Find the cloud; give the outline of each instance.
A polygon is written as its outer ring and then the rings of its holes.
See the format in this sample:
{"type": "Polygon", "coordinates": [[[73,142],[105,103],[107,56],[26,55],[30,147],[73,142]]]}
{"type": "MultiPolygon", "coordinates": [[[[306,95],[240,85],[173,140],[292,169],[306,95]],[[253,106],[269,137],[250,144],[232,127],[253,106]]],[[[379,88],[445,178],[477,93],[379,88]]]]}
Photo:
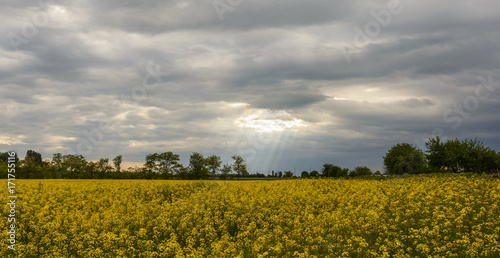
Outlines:
{"type": "Polygon", "coordinates": [[[493,84],[500,82],[500,32],[500,18],[494,0],[468,1],[400,1],[402,12],[391,16],[390,22],[364,44],[355,46],[356,27],[363,32],[370,21],[377,21],[373,14],[386,9],[389,1],[363,1],[354,3],[342,1],[241,1],[220,17],[211,1],[162,1],[76,2],[57,0],[41,6],[32,1],[18,1],[7,4],[0,12],[5,21],[0,26],[0,120],[0,150],[17,149],[23,154],[28,148],[40,151],[45,158],[56,152],[67,153],[81,149],[90,160],[123,154],[126,162],[141,163],[147,153],[169,151],[179,153],[185,163],[192,151],[221,155],[226,163],[234,153],[248,159],[250,171],[289,170],[318,170],[326,162],[352,168],[358,165],[366,165],[375,170],[382,167],[382,157],[391,146],[399,142],[415,143],[430,138],[438,128],[449,137],[477,137],[496,149],[500,149],[498,126],[499,89],[495,90],[464,118],[455,112],[448,115],[462,121],[456,130],[451,123],[442,116],[473,95],[481,83],[478,77],[487,78],[491,73],[493,84]],[[23,40],[16,48],[12,44],[12,34],[23,40]],[[346,61],[345,46],[354,47],[349,54],[351,62],[346,61]],[[284,130],[257,130],[267,126],[284,130]],[[286,126],[294,121],[306,126],[286,126]]]}

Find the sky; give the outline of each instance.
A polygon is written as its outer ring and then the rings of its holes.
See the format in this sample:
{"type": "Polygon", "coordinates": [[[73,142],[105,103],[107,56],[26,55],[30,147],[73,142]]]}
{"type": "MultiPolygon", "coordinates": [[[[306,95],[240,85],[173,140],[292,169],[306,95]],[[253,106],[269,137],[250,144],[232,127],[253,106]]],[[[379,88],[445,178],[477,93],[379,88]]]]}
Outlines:
{"type": "Polygon", "coordinates": [[[356,166],[368,166],[374,171],[383,169],[383,157],[396,143],[410,143],[424,150],[426,140],[437,135],[445,139],[477,138],[493,149],[500,150],[500,5],[497,0],[455,1],[406,0],[394,1],[259,0],[105,1],[33,0],[1,1],[0,13],[0,151],[17,150],[22,158],[29,149],[40,152],[44,158],[51,158],[54,153],[81,154],[89,160],[122,155],[126,165],[141,165],[148,153],[173,151],[186,166],[192,152],[221,156],[223,163],[230,163],[232,155],[240,155],[247,161],[249,172],[287,171],[320,170],[325,162],[352,169],[356,166]]]}

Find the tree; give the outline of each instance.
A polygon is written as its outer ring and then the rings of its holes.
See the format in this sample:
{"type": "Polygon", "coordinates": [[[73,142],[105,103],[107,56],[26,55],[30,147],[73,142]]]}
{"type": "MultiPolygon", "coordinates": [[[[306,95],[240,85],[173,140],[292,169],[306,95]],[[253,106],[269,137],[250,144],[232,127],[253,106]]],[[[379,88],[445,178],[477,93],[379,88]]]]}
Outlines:
{"type": "Polygon", "coordinates": [[[19,162],[19,158],[18,157],[17,152],[11,151],[7,151],[9,152],[0,152],[0,160],[2,160],[5,164],[9,163],[9,157],[12,157],[8,154],[14,152],[14,157],[15,163],[19,162]]]}
{"type": "Polygon", "coordinates": [[[425,169],[426,163],[425,157],[423,152],[415,147],[407,143],[401,143],[392,147],[384,157],[384,165],[386,170],[388,174],[403,174],[407,173],[411,174],[420,173],[425,169]]]}
{"type": "Polygon", "coordinates": [[[340,177],[344,177],[348,175],[349,173],[349,169],[347,168],[343,168],[341,171],[337,172],[337,176],[340,177]]]}
{"type": "Polygon", "coordinates": [[[279,170],[278,177],[281,178],[283,177],[283,173],[280,171],[279,170]]]}
{"type": "Polygon", "coordinates": [[[0,152],[0,161],[3,161],[6,165],[8,162],[9,153],[7,152],[0,152]]]}
{"type": "Polygon", "coordinates": [[[500,152],[498,152],[497,155],[497,161],[496,162],[497,166],[497,170],[499,170],[500,168],[500,152]]]}
{"type": "Polygon", "coordinates": [[[95,168],[98,174],[101,179],[108,177],[110,172],[113,170],[110,164],[109,163],[109,159],[107,158],[101,158],[96,162],[95,167],[95,168]]]}
{"type": "Polygon", "coordinates": [[[232,166],[229,164],[224,164],[222,169],[221,172],[220,178],[223,180],[227,179],[228,177],[232,172],[232,166]]]}
{"type": "Polygon", "coordinates": [[[158,173],[159,171],[159,154],[157,153],[152,153],[154,154],[150,154],[146,155],[145,160],[144,166],[147,171],[151,173],[158,173]]]}
{"type": "Polygon", "coordinates": [[[115,167],[117,172],[120,172],[121,171],[122,155],[120,155],[116,156],[113,160],[113,163],[115,167]]]}
{"type": "Polygon", "coordinates": [[[177,168],[177,178],[180,179],[188,179],[189,177],[189,172],[187,168],[186,168],[181,164],[179,164],[177,168]]]}
{"type": "Polygon", "coordinates": [[[233,155],[232,158],[234,160],[233,169],[237,174],[239,179],[241,175],[246,175],[248,174],[245,161],[244,160],[241,156],[237,155],[233,155]]]}
{"type": "Polygon", "coordinates": [[[498,171],[500,167],[498,164],[497,159],[497,154],[495,151],[488,148],[487,150],[480,155],[479,161],[478,163],[481,167],[481,169],[477,172],[484,172],[493,173],[498,172],[498,171]]]}
{"type": "Polygon", "coordinates": [[[329,177],[334,176],[330,173],[334,172],[332,170],[332,168],[335,166],[332,164],[325,163],[323,166],[322,171],[322,176],[325,177],[329,177]]]}
{"type": "Polygon", "coordinates": [[[123,176],[132,179],[146,179],[148,173],[146,169],[144,167],[134,166],[135,167],[130,167],[126,169],[122,172],[126,175],[123,176]]]}
{"type": "Polygon", "coordinates": [[[315,178],[319,177],[319,172],[315,170],[313,170],[312,172],[311,170],[310,177],[315,178]]]}
{"type": "Polygon", "coordinates": [[[461,171],[473,172],[477,173],[486,172],[495,172],[499,167],[496,160],[497,153],[489,147],[485,147],[484,144],[476,139],[466,139],[462,141],[457,139],[444,142],[438,137],[430,139],[426,142],[427,152],[427,157],[430,167],[436,170],[450,170],[455,173],[461,171]]]}
{"type": "Polygon", "coordinates": [[[178,161],[180,160],[179,155],[171,152],[165,152],[160,154],[156,153],[146,155],[145,162],[144,166],[149,173],[157,174],[164,178],[170,177],[174,174],[178,173],[178,169],[180,168],[178,161]]]}
{"type": "Polygon", "coordinates": [[[25,159],[20,161],[19,164],[19,173],[20,177],[28,179],[33,178],[43,178],[43,165],[42,158],[41,154],[37,152],[32,150],[28,150],[26,154],[25,159]]]}
{"type": "Polygon", "coordinates": [[[88,162],[85,169],[86,173],[86,177],[90,177],[90,179],[93,179],[95,174],[97,173],[96,164],[96,162],[90,161],[92,162],[88,162]]]}
{"type": "Polygon", "coordinates": [[[496,164],[496,172],[500,174],[500,152],[497,153],[496,164]]]}
{"type": "Polygon", "coordinates": [[[179,155],[172,152],[164,152],[159,155],[159,171],[163,178],[167,178],[177,173],[180,164],[178,163],[180,159],[179,155]]]}
{"type": "Polygon", "coordinates": [[[436,138],[432,138],[427,142],[425,144],[428,150],[426,152],[426,157],[430,168],[439,170],[448,167],[446,154],[445,151],[445,143],[441,141],[440,137],[438,135],[436,138]]]}
{"type": "Polygon", "coordinates": [[[464,170],[470,172],[480,173],[485,172],[494,172],[497,170],[496,161],[496,152],[489,147],[485,147],[483,142],[479,141],[475,138],[476,139],[466,139],[461,142],[462,155],[462,159],[458,162],[464,170]]]}
{"type": "Polygon", "coordinates": [[[50,164],[53,170],[56,177],[59,178],[63,177],[64,172],[63,169],[63,161],[62,154],[60,153],[54,153],[53,156],[52,160],[50,164]]]}
{"type": "Polygon", "coordinates": [[[22,173],[17,174],[20,174],[22,178],[27,179],[33,178],[37,178],[38,177],[34,174],[38,174],[39,170],[37,165],[33,158],[34,157],[28,156],[24,158],[26,159],[20,161],[18,167],[19,167],[18,171],[22,173]]]}
{"type": "Polygon", "coordinates": [[[285,171],[284,176],[286,178],[290,178],[294,176],[294,174],[290,171],[285,171]]]}
{"type": "Polygon", "coordinates": [[[15,169],[15,172],[11,173],[13,174],[18,174],[19,171],[18,166],[20,165],[18,165],[14,168],[11,167],[12,162],[14,162],[14,164],[19,164],[19,160],[17,153],[18,152],[13,151],[9,151],[7,152],[0,152],[0,170],[1,168],[0,174],[3,178],[7,178],[10,169],[15,169]]]}
{"type": "Polygon", "coordinates": [[[1,157],[0,159],[0,177],[3,178],[8,178],[8,169],[9,171],[8,165],[1,157]]]}
{"type": "Polygon", "coordinates": [[[453,173],[457,173],[461,170],[460,159],[461,161],[463,155],[462,151],[462,147],[459,140],[455,139],[456,140],[449,140],[445,143],[444,144],[444,157],[445,155],[444,163],[447,169],[451,170],[453,173]]]}
{"type": "Polygon", "coordinates": [[[62,164],[63,176],[67,178],[77,178],[82,176],[82,172],[83,172],[87,164],[87,162],[84,156],[80,155],[77,155],[70,154],[62,156],[62,164]]]}
{"type": "Polygon", "coordinates": [[[201,153],[195,152],[194,151],[190,157],[190,166],[189,164],[190,170],[190,174],[192,179],[205,179],[208,175],[208,170],[206,166],[206,161],[204,157],[201,153]]]}
{"type": "Polygon", "coordinates": [[[35,163],[40,164],[42,163],[42,156],[41,154],[37,152],[32,150],[28,150],[26,154],[26,157],[24,158],[31,157],[35,163]]]}
{"type": "Polygon", "coordinates": [[[347,176],[349,171],[349,169],[342,169],[341,167],[331,164],[324,164],[322,170],[322,176],[327,177],[338,177],[347,176]]]}
{"type": "Polygon", "coordinates": [[[368,167],[364,166],[358,166],[352,171],[351,171],[349,175],[352,176],[367,176],[372,175],[372,171],[368,167]]]}
{"type": "Polygon", "coordinates": [[[215,180],[216,173],[219,169],[222,163],[220,157],[216,155],[213,155],[206,158],[206,163],[208,167],[208,168],[212,174],[212,179],[215,180]]]}
{"type": "Polygon", "coordinates": [[[309,173],[306,171],[302,171],[301,176],[301,178],[308,178],[309,177],[309,173]]]}
{"type": "Polygon", "coordinates": [[[54,171],[58,178],[63,178],[67,172],[63,162],[63,155],[60,153],[55,153],[54,155],[53,153],[53,158],[51,162],[51,166],[52,166],[54,171]]]}

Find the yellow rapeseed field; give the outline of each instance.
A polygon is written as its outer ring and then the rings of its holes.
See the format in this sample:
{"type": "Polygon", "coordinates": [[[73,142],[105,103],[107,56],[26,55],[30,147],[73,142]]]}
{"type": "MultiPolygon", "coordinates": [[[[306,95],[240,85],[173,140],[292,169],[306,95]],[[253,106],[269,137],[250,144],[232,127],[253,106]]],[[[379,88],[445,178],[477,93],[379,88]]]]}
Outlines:
{"type": "MultiPolygon", "coordinates": [[[[16,223],[16,252],[8,251],[5,234],[4,247],[0,249],[0,257],[500,257],[500,180],[477,176],[444,175],[385,179],[318,179],[262,181],[173,181],[123,180],[17,180],[16,223]]],[[[3,205],[0,226],[8,231],[8,206],[3,205]]]]}

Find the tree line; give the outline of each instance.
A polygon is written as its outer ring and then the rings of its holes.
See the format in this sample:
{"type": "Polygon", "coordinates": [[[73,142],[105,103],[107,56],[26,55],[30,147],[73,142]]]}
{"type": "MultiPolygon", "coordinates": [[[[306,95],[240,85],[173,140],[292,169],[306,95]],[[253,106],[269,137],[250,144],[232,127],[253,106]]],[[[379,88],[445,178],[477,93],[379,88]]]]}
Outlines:
{"type": "MultiPolygon", "coordinates": [[[[297,178],[291,171],[273,172],[267,175],[258,173],[249,175],[245,161],[241,156],[235,155],[231,156],[233,163],[223,165],[220,157],[216,155],[206,156],[197,152],[193,152],[189,160],[189,166],[181,165],[179,155],[172,152],[154,153],[146,155],[144,166],[121,169],[122,156],[120,155],[111,160],[107,158],[102,158],[96,161],[87,161],[84,156],[76,154],[63,155],[59,153],[54,153],[51,161],[44,161],[41,154],[32,150],[28,150],[24,160],[19,160],[16,153],[16,177],[27,179],[50,178],[85,179],[221,179],[230,179],[244,177],[297,178]]],[[[452,173],[464,172],[479,173],[498,173],[500,169],[500,154],[476,139],[466,139],[461,141],[457,139],[444,141],[438,137],[429,139],[426,143],[427,150],[425,152],[408,143],[400,143],[392,147],[383,158],[385,174],[414,174],[447,172],[452,173]]],[[[300,178],[337,177],[353,177],[377,175],[382,175],[380,171],[372,172],[367,166],[358,166],[351,170],[327,163],[322,166],[321,172],[314,170],[310,172],[302,171],[300,178]]],[[[0,174],[3,179],[7,177],[8,152],[0,152],[0,174]]]]}
{"type": "Polygon", "coordinates": [[[388,174],[410,174],[433,173],[445,172],[456,173],[460,172],[479,173],[498,173],[500,169],[500,153],[484,145],[484,143],[476,139],[467,139],[461,140],[457,139],[444,141],[439,137],[429,139],[426,143],[427,150],[424,152],[414,146],[407,143],[398,144],[392,147],[384,157],[384,166],[388,174]]]}
{"type": "MultiPolygon", "coordinates": [[[[396,175],[411,174],[434,173],[461,173],[465,172],[474,173],[498,173],[500,170],[500,152],[497,152],[476,139],[465,139],[461,141],[459,139],[443,141],[439,136],[428,140],[426,143],[427,150],[425,152],[410,144],[406,143],[400,143],[392,147],[383,158],[384,164],[385,174],[396,175]]],[[[353,177],[378,175],[382,175],[381,171],[372,172],[367,166],[358,166],[351,170],[337,166],[332,164],[326,163],[320,172],[314,170],[310,172],[304,170],[301,174],[301,178],[336,177],[353,177]]]]}
{"type": "Polygon", "coordinates": [[[311,171],[312,172],[304,171],[301,174],[301,178],[307,178],[330,177],[358,177],[376,175],[380,175],[381,173],[380,171],[372,172],[372,170],[365,166],[358,166],[351,170],[348,168],[343,168],[339,166],[327,163],[322,166],[321,173],[315,170],[311,171]]]}
{"type": "MultiPolygon", "coordinates": [[[[189,165],[186,167],[179,163],[180,159],[179,155],[171,152],[155,153],[146,155],[143,167],[130,167],[126,169],[122,169],[122,155],[117,156],[110,161],[108,158],[102,158],[96,161],[87,161],[84,156],[76,154],[71,154],[63,155],[60,153],[54,153],[51,161],[44,161],[41,154],[32,150],[28,150],[24,159],[20,161],[16,154],[16,177],[22,179],[48,179],[52,178],[77,179],[195,179],[231,179],[234,177],[249,176],[245,160],[241,156],[235,155],[232,156],[233,163],[223,165],[219,156],[215,155],[204,157],[202,153],[195,152],[190,156],[189,165]]],[[[0,174],[3,178],[7,177],[8,152],[0,152],[0,174]]]]}

